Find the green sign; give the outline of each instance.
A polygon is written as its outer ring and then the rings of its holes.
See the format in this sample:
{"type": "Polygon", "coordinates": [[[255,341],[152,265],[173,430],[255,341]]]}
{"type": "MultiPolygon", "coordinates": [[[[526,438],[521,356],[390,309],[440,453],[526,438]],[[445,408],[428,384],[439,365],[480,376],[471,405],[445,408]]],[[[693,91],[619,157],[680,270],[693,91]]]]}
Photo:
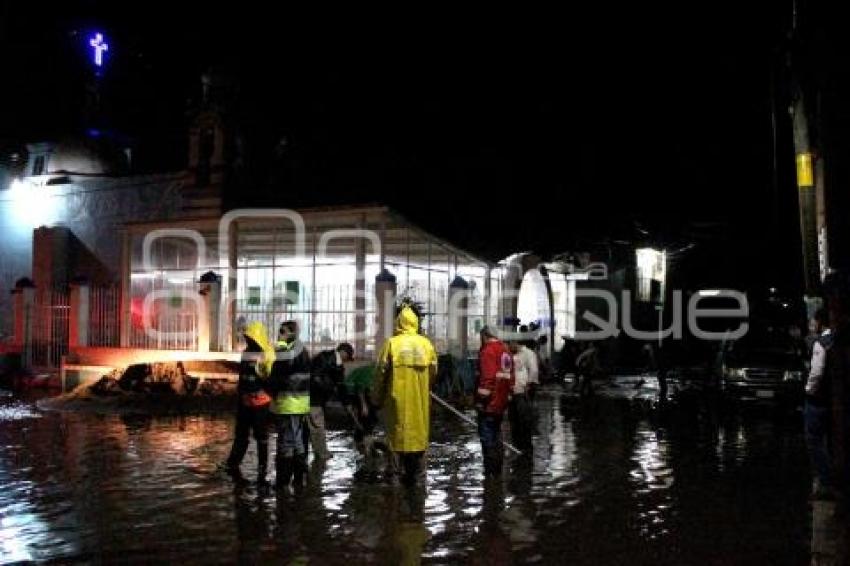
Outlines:
{"type": "Polygon", "coordinates": [[[275,284],[274,305],[278,307],[285,305],[289,306],[298,304],[300,297],[300,283],[297,281],[282,281],[275,284]]]}

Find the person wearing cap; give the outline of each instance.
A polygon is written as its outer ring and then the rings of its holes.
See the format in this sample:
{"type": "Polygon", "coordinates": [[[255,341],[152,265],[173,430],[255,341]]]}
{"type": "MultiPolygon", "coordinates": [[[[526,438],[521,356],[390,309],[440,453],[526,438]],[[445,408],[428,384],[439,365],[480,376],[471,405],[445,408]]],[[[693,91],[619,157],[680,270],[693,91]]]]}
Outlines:
{"type": "Polygon", "coordinates": [[[288,351],[292,348],[299,333],[299,329],[297,321],[293,320],[288,320],[281,323],[278,332],[278,338],[274,348],[278,352],[283,352],[288,351]]]}
{"type": "Polygon", "coordinates": [[[274,394],[271,409],[277,429],[276,485],[279,489],[289,486],[292,482],[297,490],[303,487],[307,466],[307,455],[304,440],[307,426],[306,421],[310,411],[310,357],[297,335],[298,326],[294,321],[286,321],[281,326],[276,359],[272,368],[269,384],[274,394]]]}
{"type": "Polygon", "coordinates": [[[350,343],[342,342],[334,350],[325,350],[315,355],[311,363],[310,396],[310,412],[307,420],[309,442],[313,448],[315,457],[321,460],[327,460],[332,456],[327,447],[325,420],[324,414],[326,404],[335,393],[342,386],[345,375],[345,363],[351,361],[354,356],[354,349],[350,343]]]}
{"type": "Polygon", "coordinates": [[[430,390],[437,373],[437,354],[430,340],[419,333],[419,318],[415,305],[403,303],[397,310],[395,334],[383,343],[378,359],[378,365],[372,386],[373,405],[383,409],[387,435],[387,443],[391,453],[392,471],[402,473],[402,482],[407,486],[413,485],[420,473],[425,452],[429,444],[430,420],[430,390]]]}
{"type": "Polygon", "coordinates": [[[476,389],[476,407],[478,415],[478,426],[483,455],[485,476],[501,476],[503,457],[503,450],[501,436],[501,426],[504,413],[508,406],[515,379],[513,358],[509,350],[490,327],[485,326],[480,332],[481,346],[479,353],[479,363],[480,369],[476,389]]]}

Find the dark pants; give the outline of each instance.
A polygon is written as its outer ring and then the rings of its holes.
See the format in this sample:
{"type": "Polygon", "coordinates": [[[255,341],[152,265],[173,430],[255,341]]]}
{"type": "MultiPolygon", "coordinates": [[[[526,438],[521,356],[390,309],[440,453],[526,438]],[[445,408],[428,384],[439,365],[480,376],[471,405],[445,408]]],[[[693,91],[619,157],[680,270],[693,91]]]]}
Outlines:
{"type": "Polygon", "coordinates": [[[307,449],[305,439],[305,435],[309,434],[307,428],[307,415],[303,414],[275,415],[275,423],[277,432],[276,483],[279,488],[287,486],[293,481],[295,489],[300,489],[303,485],[304,478],[307,470],[307,449]]]}
{"type": "Polygon", "coordinates": [[[404,485],[413,485],[422,471],[422,463],[424,459],[424,452],[394,452],[391,456],[391,465],[394,473],[401,475],[401,480],[404,485]]]}
{"type": "Polygon", "coordinates": [[[296,415],[275,415],[275,421],[277,433],[277,453],[278,457],[293,457],[299,455],[306,455],[306,448],[304,440],[307,429],[306,418],[307,420],[307,414],[300,414],[296,415]]]}
{"type": "Polygon", "coordinates": [[[579,370],[579,372],[576,376],[576,379],[573,390],[578,390],[580,396],[587,396],[593,393],[592,380],[592,373],[590,372],[579,370]]]}
{"type": "Polygon", "coordinates": [[[501,427],[503,415],[499,414],[495,414],[480,412],[478,414],[478,429],[482,447],[485,475],[490,476],[497,476],[501,474],[503,458],[503,449],[501,437],[501,427]]]}
{"type": "Polygon", "coordinates": [[[270,414],[267,408],[258,409],[246,407],[240,404],[237,411],[235,435],[232,447],[227,462],[228,468],[235,469],[239,467],[248,449],[250,435],[252,431],[257,444],[258,464],[258,475],[264,477],[267,469],[268,457],[268,427],[270,414]]]}
{"type": "Polygon", "coordinates": [[[805,436],[810,455],[813,471],[823,486],[830,486],[832,478],[830,457],[828,449],[828,434],[830,427],[830,421],[831,411],[829,407],[816,405],[807,400],[805,404],[804,412],[805,436]]]}
{"type": "Polygon", "coordinates": [[[513,397],[509,406],[509,418],[511,429],[511,435],[514,445],[524,452],[530,451],[532,447],[532,438],[534,427],[533,408],[530,400],[526,394],[518,394],[513,397]]]}

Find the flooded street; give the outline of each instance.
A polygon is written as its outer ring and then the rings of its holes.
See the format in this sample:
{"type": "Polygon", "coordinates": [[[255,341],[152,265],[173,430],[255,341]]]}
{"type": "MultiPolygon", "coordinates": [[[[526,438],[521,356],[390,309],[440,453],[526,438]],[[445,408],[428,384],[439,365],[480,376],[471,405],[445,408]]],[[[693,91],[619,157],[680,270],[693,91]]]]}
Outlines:
{"type": "MultiPolygon", "coordinates": [[[[330,431],[330,447],[336,456],[324,466],[311,465],[311,484],[301,495],[258,492],[255,485],[237,486],[216,468],[230,449],[233,415],[170,417],[116,416],[40,412],[31,401],[3,395],[0,404],[0,561],[231,563],[235,561],[332,564],[401,563],[421,556],[424,563],[719,564],[803,564],[809,561],[810,512],[808,503],[809,473],[800,420],[767,413],[719,416],[709,412],[683,409],[663,418],[624,400],[598,399],[580,403],[553,389],[537,397],[538,434],[531,467],[508,458],[509,471],[500,482],[484,484],[477,434],[454,417],[435,407],[426,489],[413,490],[355,479],[356,458],[350,434],[342,430],[330,431]]],[[[253,478],[253,444],[242,470],[253,478]]]]}

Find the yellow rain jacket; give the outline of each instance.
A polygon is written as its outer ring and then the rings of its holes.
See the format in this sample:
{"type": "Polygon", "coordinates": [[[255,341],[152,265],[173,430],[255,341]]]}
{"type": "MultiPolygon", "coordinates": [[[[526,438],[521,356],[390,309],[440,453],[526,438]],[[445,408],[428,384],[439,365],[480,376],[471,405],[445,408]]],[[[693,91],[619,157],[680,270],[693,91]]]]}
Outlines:
{"type": "Polygon", "coordinates": [[[257,353],[256,369],[257,375],[261,378],[266,378],[270,376],[272,367],[275,360],[275,350],[268,338],[265,327],[260,321],[252,321],[247,324],[244,329],[243,334],[257,344],[261,349],[263,353],[257,353]]]}
{"type": "Polygon", "coordinates": [[[388,442],[392,450],[398,452],[420,452],[426,450],[429,442],[430,412],[430,382],[437,370],[437,354],[429,339],[418,334],[418,318],[411,308],[405,307],[397,317],[395,335],[386,340],[379,355],[378,366],[372,390],[376,404],[384,408],[388,442]]]}

